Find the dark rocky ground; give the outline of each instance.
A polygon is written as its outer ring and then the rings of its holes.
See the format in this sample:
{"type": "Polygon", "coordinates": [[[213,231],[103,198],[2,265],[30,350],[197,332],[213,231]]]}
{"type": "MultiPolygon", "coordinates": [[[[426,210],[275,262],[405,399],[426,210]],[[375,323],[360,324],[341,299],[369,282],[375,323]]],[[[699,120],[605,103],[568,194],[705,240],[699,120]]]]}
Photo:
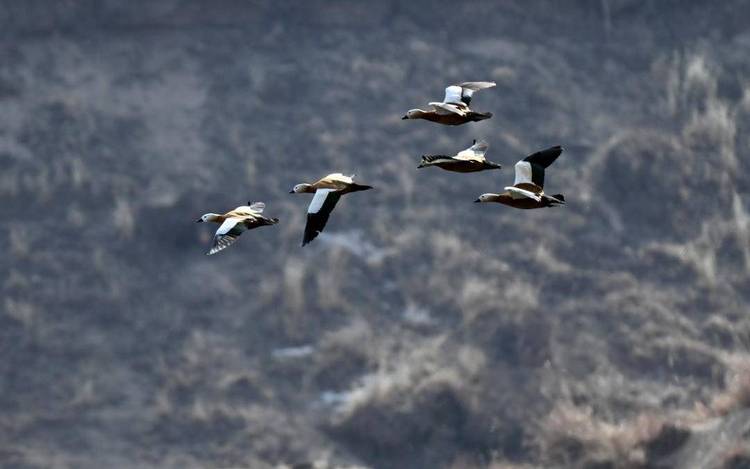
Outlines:
{"type": "Polygon", "coordinates": [[[750,1],[676,1],[334,2],[0,0],[0,237],[7,249],[0,261],[0,464],[3,468],[491,468],[750,468],[750,50],[750,1]],[[478,194],[496,190],[512,181],[512,164],[526,153],[559,143],[567,149],[547,174],[547,191],[565,193],[568,207],[528,212],[470,203],[478,194]],[[353,173],[378,190],[347,197],[338,207],[323,237],[300,249],[307,198],[286,194],[293,184],[339,170],[353,173]],[[441,97],[445,84],[466,80],[496,80],[498,88],[476,95],[475,108],[496,113],[490,121],[453,128],[399,120],[404,111],[441,97]],[[226,252],[206,258],[212,228],[191,223],[203,212],[229,210],[249,200],[264,200],[281,224],[246,234],[226,252]],[[421,154],[459,151],[479,136],[490,140],[489,159],[503,163],[505,170],[469,175],[415,169],[421,154]]]}

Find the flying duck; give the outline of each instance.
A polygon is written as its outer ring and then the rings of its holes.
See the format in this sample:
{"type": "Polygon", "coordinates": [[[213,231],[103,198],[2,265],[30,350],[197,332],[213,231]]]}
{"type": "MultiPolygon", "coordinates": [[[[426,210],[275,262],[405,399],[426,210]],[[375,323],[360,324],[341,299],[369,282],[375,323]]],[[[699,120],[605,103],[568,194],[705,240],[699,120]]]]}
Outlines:
{"type": "Polygon", "coordinates": [[[196,222],[208,222],[221,223],[215,234],[212,246],[206,255],[212,255],[230,246],[244,231],[268,225],[273,225],[279,222],[278,218],[268,218],[262,215],[265,205],[263,202],[248,202],[248,206],[240,206],[222,215],[212,213],[208,213],[201,216],[196,222]]]}
{"type": "Polygon", "coordinates": [[[555,146],[550,148],[537,152],[516,163],[515,168],[515,178],[514,185],[503,188],[506,191],[500,194],[487,193],[480,196],[475,202],[495,202],[522,209],[533,209],[566,204],[563,194],[545,195],[543,189],[545,168],[552,164],[563,151],[562,146],[555,146]]]}
{"type": "Polygon", "coordinates": [[[323,230],[329,217],[340,197],[347,193],[372,189],[371,186],[357,184],[353,180],[353,176],[346,176],[341,173],[332,173],[311,184],[305,183],[295,185],[289,193],[311,193],[315,194],[308,208],[307,215],[307,221],[303,238],[302,246],[306,245],[318,236],[323,230]]]}
{"type": "Polygon", "coordinates": [[[500,169],[502,165],[485,160],[485,154],[489,147],[488,143],[482,140],[478,141],[474,140],[473,145],[453,156],[437,155],[423,155],[421,162],[417,168],[422,168],[430,166],[436,166],[445,170],[464,173],[495,169],[500,169]]]}
{"type": "Polygon", "coordinates": [[[483,113],[473,111],[469,107],[473,93],[480,90],[496,86],[496,82],[465,82],[460,84],[448,86],[445,90],[445,96],[442,102],[433,102],[427,103],[434,109],[430,110],[413,109],[408,111],[401,119],[422,119],[446,125],[460,125],[469,122],[479,121],[491,118],[493,113],[489,112],[483,113]]]}

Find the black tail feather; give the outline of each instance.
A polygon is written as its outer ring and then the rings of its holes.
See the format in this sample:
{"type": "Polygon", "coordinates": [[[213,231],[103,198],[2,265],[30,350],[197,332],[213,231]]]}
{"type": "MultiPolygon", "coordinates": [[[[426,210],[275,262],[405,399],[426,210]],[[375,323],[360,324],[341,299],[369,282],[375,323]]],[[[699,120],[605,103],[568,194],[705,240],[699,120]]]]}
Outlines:
{"type": "Polygon", "coordinates": [[[563,194],[553,194],[555,195],[550,195],[546,196],[546,198],[550,206],[565,205],[566,203],[563,194]]]}
{"type": "Polygon", "coordinates": [[[373,189],[373,187],[368,185],[363,185],[355,183],[352,183],[349,187],[349,192],[363,191],[373,189]]]}
{"type": "Polygon", "coordinates": [[[489,119],[493,116],[493,112],[472,112],[469,116],[470,120],[475,121],[479,121],[487,119],[489,119]]]}

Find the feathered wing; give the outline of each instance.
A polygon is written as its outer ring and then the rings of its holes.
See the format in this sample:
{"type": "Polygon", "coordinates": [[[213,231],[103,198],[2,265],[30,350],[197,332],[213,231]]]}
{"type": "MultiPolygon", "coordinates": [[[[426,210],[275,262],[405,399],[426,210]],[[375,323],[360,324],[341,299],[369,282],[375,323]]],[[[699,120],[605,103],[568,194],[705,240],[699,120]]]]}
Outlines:
{"type": "Polygon", "coordinates": [[[317,237],[320,232],[322,232],[329,218],[330,214],[333,210],[342,193],[333,189],[318,189],[315,194],[308,208],[307,221],[302,243],[303,247],[317,237]]]}
{"type": "Polygon", "coordinates": [[[455,102],[453,103],[461,102],[468,106],[469,106],[474,92],[489,88],[496,86],[496,82],[465,82],[458,85],[453,85],[447,88],[446,89],[446,98],[445,102],[455,102]],[[447,101],[448,95],[448,90],[451,89],[451,101],[447,101]]]}
{"type": "Polygon", "coordinates": [[[439,102],[431,102],[427,104],[432,106],[439,114],[456,114],[461,116],[465,116],[466,114],[465,106],[462,104],[439,102]]]}
{"type": "Polygon", "coordinates": [[[349,184],[353,183],[354,174],[353,176],[353,174],[349,176],[345,175],[342,173],[332,173],[323,178],[323,180],[336,181],[345,182],[343,183],[349,184]]]}
{"type": "Polygon", "coordinates": [[[474,91],[478,91],[484,89],[491,88],[496,86],[496,82],[480,81],[476,82],[464,82],[458,85],[453,86],[458,86],[466,90],[474,91]]]}
{"type": "Polygon", "coordinates": [[[445,95],[442,103],[463,103],[462,98],[463,90],[460,85],[452,85],[445,88],[445,95]]]}
{"type": "Polygon", "coordinates": [[[248,202],[249,209],[258,213],[262,213],[265,208],[265,203],[261,202],[248,202]]]}
{"type": "Polygon", "coordinates": [[[489,148],[489,144],[483,140],[475,140],[472,146],[458,153],[455,157],[456,159],[467,160],[485,160],[485,154],[489,148]]]}
{"type": "Polygon", "coordinates": [[[532,168],[531,163],[521,160],[515,164],[514,171],[515,169],[515,176],[514,185],[516,186],[520,184],[533,184],[532,179],[532,168]]]}
{"type": "Polygon", "coordinates": [[[528,156],[523,160],[539,166],[543,168],[547,168],[549,166],[559,157],[563,150],[563,149],[560,145],[552,147],[539,151],[528,156]]]}
{"type": "Polygon", "coordinates": [[[515,171],[516,177],[514,185],[523,184],[534,184],[540,188],[544,187],[545,168],[549,166],[559,157],[563,150],[561,146],[555,146],[532,154],[515,164],[515,171]]]}
{"type": "Polygon", "coordinates": [[[504,190],[508,191],[513,199],[529,198],[539,202],[542,200],[541,196],[531,191],[514,186],[509,186],[504,188],[504,190]]]}
{"type": "Polygon", "coordinates": [[[207,255],[212,255],[224,249],[233,244],[246,228],[242,222],[243,218],[234,218],[227,218],[217,230],[214,236],[212,246],[207,255]]]}

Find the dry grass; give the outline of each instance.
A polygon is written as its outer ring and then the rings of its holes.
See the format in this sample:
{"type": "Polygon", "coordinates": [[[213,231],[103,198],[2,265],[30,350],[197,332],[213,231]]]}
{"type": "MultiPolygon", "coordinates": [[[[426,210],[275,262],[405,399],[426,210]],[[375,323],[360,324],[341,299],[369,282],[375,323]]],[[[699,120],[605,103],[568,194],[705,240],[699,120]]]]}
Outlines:
{"type": "Polygon", "coordinates": [[[571,404],[558,404],[542,422],[537,442],[543,455],[543,459],[549,462],[564,462],[565,466],[581,467],[586,463],[596,462],[611,463],[612,467],[625,469],[643,467],[646,462],[645,444],[655,439],[663,428],[664,422],[661,418],[644,414],[632,420],[616,423],[608,422],[596,416],[591,408],[575,406],[571,404]]]}

